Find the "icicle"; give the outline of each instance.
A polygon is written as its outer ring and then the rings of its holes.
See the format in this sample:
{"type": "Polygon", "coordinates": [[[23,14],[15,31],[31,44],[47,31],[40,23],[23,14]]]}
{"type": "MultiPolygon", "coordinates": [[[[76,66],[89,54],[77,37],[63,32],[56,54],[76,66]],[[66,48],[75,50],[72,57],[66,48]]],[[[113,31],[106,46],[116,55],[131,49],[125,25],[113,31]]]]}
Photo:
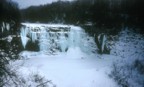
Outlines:
{"type": "Polygon", "coordinates": [[[104,34],[103,36],[102,43],[102,53],[104,51],[104,47],[106,42],[106,38],[104,34]]]}
{"type": "Polygon", "coordinates": [[[9,32],[10,28],[10,24],[8,23],[6,23],[6,28],[9,32]]]}
{"type": "Polygon", "coordinates": [[[2,34],[4,31],[4,29],[2,25],[1,29],[2,27],[2,34]]]}
{"type": "Polygon", "coordinates": [[[60,36],[60,47],[63,53],[64,51],[65,53],[65,51],[67,47],[66,38],[65,40],[64,32],[62,32],[60,36]]]}
{"type": "Polygon", "coordinates": [[[27,34],[27,29],[24,29],[22,26],[21,31],[21,33],[20,34],[23,47],[25,48],[26,45],[28,41],[27,34]]]}
{"type": "Polygon", "coordinates": [[[69,43],[69,48],[74,46],[74,31],[73,32],[72,28],[68,34],[70,34],[68,36],[69,42],[68,45],[69,43]]]}
{"type": "Polygon", "coordinates": [[[76,33],[75,38],[75,46],[78,47],[80,46],[78,45],[82,43],[80,43],[81,39],[81,36],[80,38],[81,34],[81,31],[79,30],[75,30],[75,35],[76,33]]]}
{"type": "Polygon", "coordinates": [[[32,42],[35,42],[37,40],[37,36],[35,32],[32,32],[31,35],[32,42]]]}
{"type": "Polygon", "coordinates": [[[22,32],[21,34],[20,34],[23,47],[25,48],[26,45],[28,41],[27,37],[23,36],[22,32]]]}
{"type": "Polygon", "coordinates": [[[98,40],[100,43],[100,39],[101,35],[102,34],[98,35],[98,40]]]}
{"type": "Polygon", "coordinates": [[[5,23],[4,22],[2,23],[3,29],[5,29],[5,23]]]}

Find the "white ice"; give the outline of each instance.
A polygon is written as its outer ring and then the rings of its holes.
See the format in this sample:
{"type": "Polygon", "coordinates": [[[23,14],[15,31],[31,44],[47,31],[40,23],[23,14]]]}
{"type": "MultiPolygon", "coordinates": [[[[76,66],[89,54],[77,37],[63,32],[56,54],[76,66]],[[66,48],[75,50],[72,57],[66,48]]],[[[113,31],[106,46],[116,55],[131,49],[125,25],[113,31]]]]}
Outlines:
{"type": "Polygon", "coordinates": [[[80,49],[84,52],[86,51],[84,50],[88,50],[83,48],[85,48],[83,44],[84,42],[85,44],[85,38],[83,37],[87,37],[87,36],[82,28],[81,28],[77,26],[70,25],[54,24],[39,24],[27,23],[23,23],[21,24],[25,26],[26,27],[22,27],[21,30],[21,38],[24,49],[27,43],[28,42],[27,37],[31,37],[30,38],[32,42],[38,41],[40,50],[41,52],[44,51],[50,52],[52,50],[50,49],[57,50],[59,47],[61,51],[64,52],[70,48],[73,47],[80,47],[80,49]],[[67,28],[67,30],[70,26],[70,30],[66,31],[63,30],[65,29],[59,29],[62,28],[67,28]],[[39,28],[39,30],[37,31],[34,30],[36,29],[39,28]],[[58,32],[54,32],[56,31],[58,30],[58,32]]]}
{"type": "Polygon", "coordinates": [[[104,34],[102,42],[102,53],[104,51],[104,47],[106,42],[106,36],[104,34]]]}
{"type": "Polygon", "coordinates": [[[22,28],[21,27],[21,31],[20,34],[23,47],[25,48],[26,45],[29,39],[27,36],[28,31],[27,27],[26,29],[22,28]]]}

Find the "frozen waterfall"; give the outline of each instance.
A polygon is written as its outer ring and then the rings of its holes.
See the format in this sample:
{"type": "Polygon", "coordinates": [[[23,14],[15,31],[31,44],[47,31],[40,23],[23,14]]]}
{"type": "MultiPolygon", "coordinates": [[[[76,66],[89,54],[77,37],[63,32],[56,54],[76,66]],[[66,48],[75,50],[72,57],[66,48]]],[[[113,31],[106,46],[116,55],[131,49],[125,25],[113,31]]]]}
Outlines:
{"type": "MultiPolygon", "coordinates": [[[[38,24],[26,23],[22,23],[21,31],[20,34],[23,47],[25,48],[28,42],[28,41],[32,41],[34,44],[36,40],[37,41],[39,46],[40,52],[45,53],[45,52],[48,53],[65,52],[66,52],[71,48],[80,48],[80,50],[84,50],[84,46],[85,42],[87,44],[84,40],[83,38],[87,36],[86,35],[83,29],[77,26],[69,25],[52,24],[38,24]]],[[[85,50],[86,50],[90,49],[88,48],[86,49],[85,50]]]]}

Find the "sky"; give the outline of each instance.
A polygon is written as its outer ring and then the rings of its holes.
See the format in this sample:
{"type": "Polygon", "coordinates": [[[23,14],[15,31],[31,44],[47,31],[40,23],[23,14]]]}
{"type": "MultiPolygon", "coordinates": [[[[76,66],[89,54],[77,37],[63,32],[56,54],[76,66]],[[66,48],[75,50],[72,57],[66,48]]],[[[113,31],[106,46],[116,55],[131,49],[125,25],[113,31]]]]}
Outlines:
{"type": "MultiPolygon", "coordinates": [[[[59,0],[11,0],[18,3],[20,9],[26,8],[30,6],[36,6],[45,4],[50,3],[57,1],[59,0]]],[[[64,1],[73,1],[71,0],[61,0],[64,1]]]]}

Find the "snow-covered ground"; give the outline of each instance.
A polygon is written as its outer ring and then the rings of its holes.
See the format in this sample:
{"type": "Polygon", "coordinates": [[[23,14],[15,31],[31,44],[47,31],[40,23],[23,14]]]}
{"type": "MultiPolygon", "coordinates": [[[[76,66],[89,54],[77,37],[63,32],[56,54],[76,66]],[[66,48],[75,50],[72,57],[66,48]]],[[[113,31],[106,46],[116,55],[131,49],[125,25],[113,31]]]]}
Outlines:
{"type": "Polygon", "coordinates": [[[111,70],[111,66],[114,60],[117,59],[116,56],[102,55],[104,56],[98,55],[99,56],[93,55],[86,55],[82,54],[83,53],[78,50],[77,51],[73,51],[66,53],[62,53],[58,55],[47,55],[41,54],[34,52],[26,52],[26,51],[21,53],[24,57],[25,53],[27,56],[26,58],[18,61],[16,61],[14,65],[19,64],[23,64],[19,69],[18,71],[22,73],[23,75],[27,75],[31,73],[38,73],[43,76],[45,76],[46,79],[50,80],[58,87],[117,87],[117,86],[113,79],[112,79],[107,75],[109,74],[111,70]],[[77,55],[79,54],[75,55],[73,54],[77,52],[81,54],[77,55]],[[71,57],[70,55],[71,53],[71,57]]]}

